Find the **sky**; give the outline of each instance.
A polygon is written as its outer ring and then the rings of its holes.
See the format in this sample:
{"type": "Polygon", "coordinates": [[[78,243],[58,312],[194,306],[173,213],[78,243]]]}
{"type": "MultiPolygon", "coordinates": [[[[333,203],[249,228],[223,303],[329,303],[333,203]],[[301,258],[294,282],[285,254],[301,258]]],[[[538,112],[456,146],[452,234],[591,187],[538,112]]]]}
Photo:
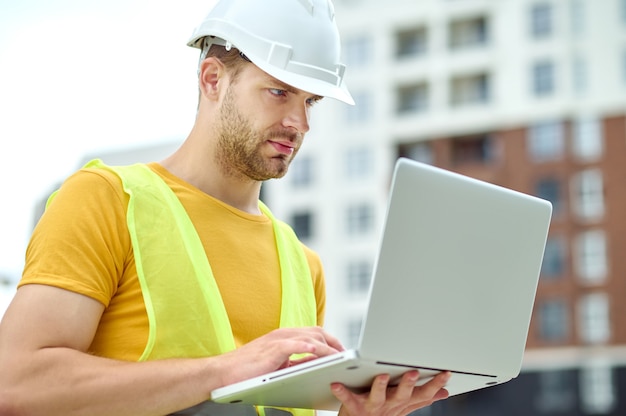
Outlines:
{"type": "Polygon", "coordinates": [[[185,45],[189,37],[213,4],[215,0],[54,0],[0,0],[0,172],[2,196],[0,222],[0,275],[18,280],[24,263],[24,254],[32,228],[35,205],[76,169],[84,155],[185,139],[192,125],[197,102],[196,71],[198,51],[185,45]]]}

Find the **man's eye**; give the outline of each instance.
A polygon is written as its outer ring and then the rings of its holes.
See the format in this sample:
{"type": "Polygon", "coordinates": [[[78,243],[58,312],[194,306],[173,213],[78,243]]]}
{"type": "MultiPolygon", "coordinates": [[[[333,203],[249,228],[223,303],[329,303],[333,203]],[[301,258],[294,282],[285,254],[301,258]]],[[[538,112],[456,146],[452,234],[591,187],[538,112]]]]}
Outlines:
{"type": "Polygon", "coordinates": [[[279,96],[284,96],[286,95],[286,91],[281,89],[271,88],[270,87],[269,91],[272,95],[279,96]]]}

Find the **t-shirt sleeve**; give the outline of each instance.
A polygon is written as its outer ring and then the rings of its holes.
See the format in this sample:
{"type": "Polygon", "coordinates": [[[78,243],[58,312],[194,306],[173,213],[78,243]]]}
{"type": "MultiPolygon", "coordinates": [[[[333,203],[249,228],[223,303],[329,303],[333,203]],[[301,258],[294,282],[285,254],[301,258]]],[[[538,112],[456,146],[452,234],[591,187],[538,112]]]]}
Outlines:
{"type": "Polygon", "coordinates": [[[131,246],[125,219],[127,200],[119,179],[114,173],[99,169],[83,169],[68,178],[49,205],[35,228],[26,251],[25,267],[19,286],[30,284],[40,284],[58,287],[90,297],[100,302],[106,307],[115,293],[129,257],[131,246]]]}

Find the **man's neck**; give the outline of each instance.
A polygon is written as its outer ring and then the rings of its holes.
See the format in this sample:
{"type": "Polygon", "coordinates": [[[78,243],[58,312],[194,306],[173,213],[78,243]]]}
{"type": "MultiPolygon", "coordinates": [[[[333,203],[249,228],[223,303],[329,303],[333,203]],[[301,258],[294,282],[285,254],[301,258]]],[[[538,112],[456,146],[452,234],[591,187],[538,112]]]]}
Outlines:
{"type": "Polygon", "coordinates": [[[161,165],[171,173],[194,186],[205,193],[239,210],[253,214],[260,214],[258,203],[262,182],[236,176],[223,172],[219,165],[212,160],[212,155],[199,153],[194,151],[188,140],[173,154],[161,162],[161,165]]]}

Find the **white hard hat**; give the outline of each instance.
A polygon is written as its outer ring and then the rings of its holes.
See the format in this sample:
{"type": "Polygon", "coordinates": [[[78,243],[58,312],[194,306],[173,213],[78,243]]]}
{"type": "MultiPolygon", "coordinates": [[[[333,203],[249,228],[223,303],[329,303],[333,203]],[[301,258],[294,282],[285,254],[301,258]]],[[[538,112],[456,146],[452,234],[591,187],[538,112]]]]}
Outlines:
{"type": "Polygon", "coordinates": [[[220,0],[196,29],[187,45],[203,49],[205,37],[210,44],[220,44],[237,48],[252,62],[261,69],[278,80],[301,90],[321,96],[334,98],[352,105],[354,101],[343,81],[345,66],[340,61],[340,38],[334,15],[334,8],[330,0],[220,0]]]}

